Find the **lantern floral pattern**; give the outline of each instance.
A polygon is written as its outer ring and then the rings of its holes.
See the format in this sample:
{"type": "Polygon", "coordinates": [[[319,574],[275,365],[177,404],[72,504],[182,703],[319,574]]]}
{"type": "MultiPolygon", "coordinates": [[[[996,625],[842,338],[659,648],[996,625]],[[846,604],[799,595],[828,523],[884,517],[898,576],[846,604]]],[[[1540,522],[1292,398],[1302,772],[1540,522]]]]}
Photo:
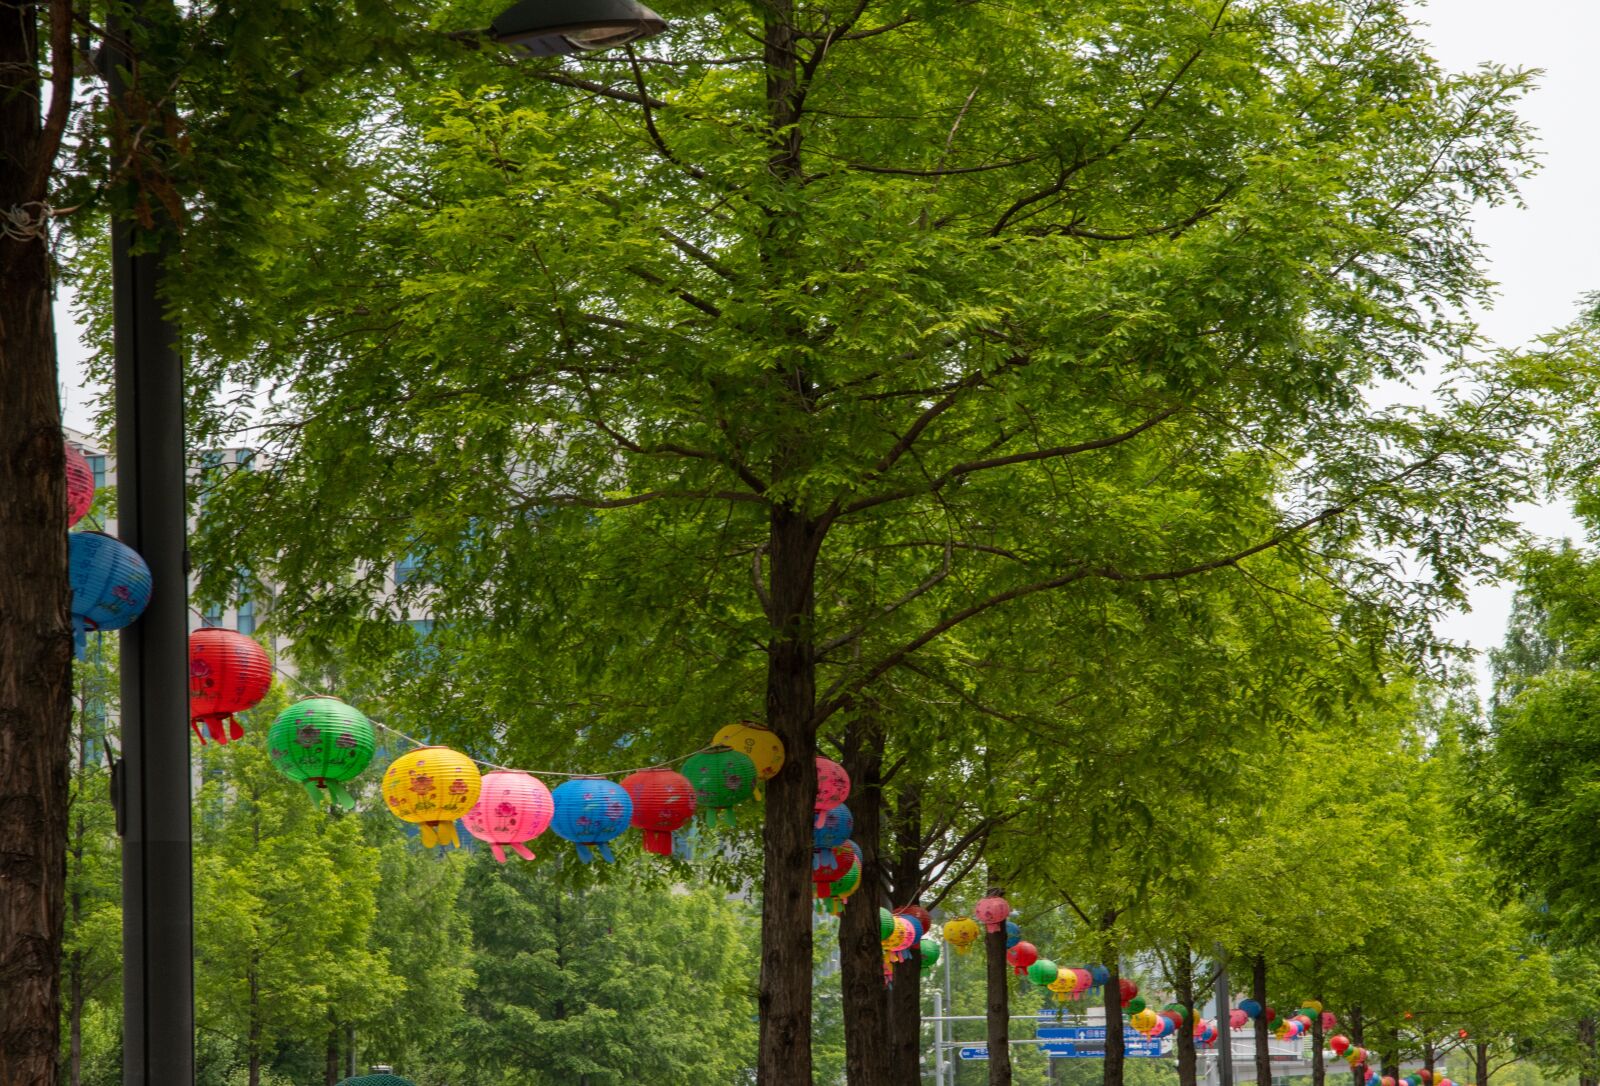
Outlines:
{"type": "Polygon", "coordinates": [[[946,922],[943,927],[944,940],[959,953],[966,954],[979,939],[982,933],[978,924],[971,917],[959,917],[946,922]]]}
{"type": "Polygon", "coordinates": [[[272,665],[264,649],[252,638],[230,630],[207,628],[191,632],[189,643],[189,700],[192,731],[202,744],[207,742],[200,725],[205,725],[211,739],[220,744],[243,737],[243,729],[233,715],[253,708],[265,697],[272,684],[272,665]]]}
{"type": "Polygon", "coordinates": [[[528,843],[543,833],[550,825],[554,810],[552,797],[548,788],[534,776],[523,771],[508,770],[483,773],[478,800],[462,819],[471,836],[488,844],[495,859],[502,864],[507,862],[506,847],[525,860],[535,860],[535,855],[528,847],[528,843]]]}
{"type": "Polygon", "coordinates": [[[1011,911],[1009,903],[1004,897],[990,896],[980,900],[974,908],[974,918],[983,925],[986,931],[992,933],[1001,931],[1011,911]]]}
{"type": "Polygon", "coordinates": [[[423,846],[434,847],[446,844],[461,847],[455,823],[470,811],[479,798],[482,782],[477,765],[464,754],[443,746],[427,746],[412,751],[394,760],[383,775],[382,792],[386,804],[396,817],[419,825],[423,846]]]}
{"type": "Polygon", "coordinates": [[[71,589],[71,615],[76,655],[82,660],[86,651],[86,632],[121,629],[134,622],[149,604],[153,588],[150,570],[139,554],[115,538],[100,532],[74,532],[69,534],[69,577],[71,589]]]}
{"type": "Polygon", "coordinates": [[[555,813],[551,826],[554,833],[575,845],[580,862],[591,863],[596,853],[606,862],[615,862],[609,843],[628,828],[632,814],[632,801],[627,791],[615,782],[600,778],[576,778],[564,782],[552,791],[555,813]]]}
{"type": "Polygon", "coordinates": [[[756,765],[749,756],[730,748],[718,746],[692,755],[683,764],[683,774],[694,787],[697,806],[704,811],[708,823],[715,823],[719,816],[729,825],[736,824],[731,808],[752,796],[757,780],[756,765]]]}
{"type": "MultiPolygon", "coordinates": [[[[785,749],[782,742],[775,733],[761,725],[746,720],[722,727],[713,737],[713,745],[726,746],[751,758],[756,769],[758,782],[770,780],[780,771],[785,761],[785,749]]],[[[759,798],[759,783],[754,794],[759,798]]]]}
{"type": "Polygon", "coordinates": [[[368,767],[377,746],[374,724],[360,711],[333,697],[306,698],[280,713],[268,732],[268,753],[277,769],[289,779],[303,783],[310,797],[320,806],[325,794],[333,805],[353,809],[356,801],[344,785],[368,767]]]}
{"type": "Polygon", "coordinates": [[[93,471],[83,453],[69,442],[64,442],[65,454],[65,474],[68,515],[67,524],[69,528],[79,522],[92,508],[96,491],[93,471]]]}
{"type": "Polygon", "coordinates": [[[821,826],[825,820],[827,811],[844,803],[849,797],[851,785],[849,775],[841,765],[833,760],[818,756],[816,760],[817,790],[814,806],[817,826],[821,826]]]}
{"type": "Polygon", "coordinates": [[[621,786],[628,794],[632,802],[631,825],[642,830],[644,850],[658,855],[671,856],[673,847],[672,835],[692,820],[697,806],[696,789],[687,777],[671,768],[659,767],[633,773],[621,782],[621,786]]]}

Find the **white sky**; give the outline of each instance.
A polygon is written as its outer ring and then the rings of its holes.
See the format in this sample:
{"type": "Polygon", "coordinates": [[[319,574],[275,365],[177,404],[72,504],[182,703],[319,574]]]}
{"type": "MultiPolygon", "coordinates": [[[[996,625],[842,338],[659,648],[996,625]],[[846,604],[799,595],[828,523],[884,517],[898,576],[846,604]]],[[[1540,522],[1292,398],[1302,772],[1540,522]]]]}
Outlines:
{"type": "MultiPolygon", "coordinates": [[[[1499,208],[1480,214],[1478,235],[1486,245],[1491,274],[1500,285],[1499,304],[1481,316],[1484,331],[1495,343],[1517,345],[1573,319],[1581,294],[1600,288],[1600,216],[1594,209],[1595,178],[1600,176],[1600,138],[1594,120],[1600,97],[1595,85],[1595,43],[1600,41],[1600,4],[1590,0],[1437,0],[1417,8],[1439,61],[1456,70],[1487,61],[1544,70],[1538,89],[1525,102],[1522,112],[1540,133],[1544,169],[1524,186],[1525,209],[1499,208]]],[[[1499,644],[1509,611],[1510,589],[1496,585],[1477,585],[1472,594],[1472,612],[1451,617],[1440,627],[1443,635],[1481,650],[1499,644]]],[[[82,356],[64,297],[58,311],[63,359],[63,400],[67,426],[88,429],[90,391],[82,387],[82,356]]],[[[1581,530],[1563,504],[1523,509],[1524,522],[1540,536],[1581,538],[1581,530]]]]}

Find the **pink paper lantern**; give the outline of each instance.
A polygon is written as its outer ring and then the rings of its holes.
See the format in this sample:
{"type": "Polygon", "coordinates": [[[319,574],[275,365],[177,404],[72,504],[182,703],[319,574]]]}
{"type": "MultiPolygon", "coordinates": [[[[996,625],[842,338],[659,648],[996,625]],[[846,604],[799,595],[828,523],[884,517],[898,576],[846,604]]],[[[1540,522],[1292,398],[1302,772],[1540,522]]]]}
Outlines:
{"type": "Polygon", "coordinates": [[[1229,1011],[1229,1024],[1231,1029],[1237,1030],[1243,1028],[1250,1020],[1250,1016],[1242,1009],[1235,1008],[1229,1011]]]}
{"type": "Polygon", "coordinates": [[[546,786],[532,775],[519,771],[496,771],[482,775],[480,797],[463,819],[472,836],[489,844],[494,857],[501,863],[508,862],[502,846],[509,846],[517,855],[529,861],[536,857],[526,845],[549,827],[554,811],[552,795],[546,786]]]}
{"type": "Polygon", "coordinates": [[[974,917],[989,932],[1000,931],[1011,911],[1011,907],[1005,898],[998,896],[991,896],[980,900],[974,910],[974,917]]]}
{"type": "Polygon", "coordinates": [[[823,826],[827,811],[844,803],[849,797],[851,786],[849,775],[840,764],[819,755],[816,759],[817,791],[814,807],[817,827],[823,826]]]}
{"type": "Polygon", "coordinates": [[[1337,1025],[1337,1017],[1333,1012],[1327,1011],[1323,1011],[1320,1016],[1321,1028],[1325,1033],[1334,1029],[1337,1025]]]}
{"type": "Polygon", "coordinates": [[[89,512],[95,498],[95,488],[93,471],[84,455],[70,443],[65,443],[65,469],[68,515],[68,527],[73,526],[89,512]]]}

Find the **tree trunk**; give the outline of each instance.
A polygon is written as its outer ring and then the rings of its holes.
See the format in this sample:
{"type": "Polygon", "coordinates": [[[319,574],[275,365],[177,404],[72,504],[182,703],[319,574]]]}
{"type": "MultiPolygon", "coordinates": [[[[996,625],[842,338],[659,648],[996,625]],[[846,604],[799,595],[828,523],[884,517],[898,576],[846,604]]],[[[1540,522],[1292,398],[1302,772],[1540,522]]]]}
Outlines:
{"type": "MultiPolygon", "coordinates": [[[[1349,1017],[1350,1025],[1350,1036],[1353,1045],[1358,1047],[1362,1045],[1364,1040],[1364,1027],[1361,1007],[1357,1004],[1352,1006],[1349,1017]]],[[[1352,1086],[1365,1086],[1364,1066],[1352,1067],[1352,1086]]]]}
{"type": "Polygon", "coordinates": [[[345,1076],[352,1079],[356,1074],[356,1031],[353,1024],[346,1027],[345,1076]]]}
{"type": "Polygon", "coordinates": [[[1476,1069],[1477,1081],[1476,1086],[1489,1086],[1490,1077],[1489,1054],[1489,1045],[1484,1042],[1480,1042],[1475,1045],[1476,1053],[1476,1069]]]}
{"type": "Polygon", "coordinates": [[[852,780],[852,793],[848,802],[854,821],[853,839],[862,852],[862,874],[859,888],[846,905],[840,927],[841,978],[846,1051],[846,1076],[849,1086],[888,1086],[889,1008],[883,977],[879,917],[884,882],[880,857],[882,734],[871,715],[857,715],[848,722],[844,742],[844,765],[852,780]]]}
{"type": "Polygon", "coordinates": [[[986,1015],[989,1086],[1011,1086],[1012,1074],[1009,1050],[1009,980],[1010,967],[1005,958],[1007,935],[1003,924],[998,931],[986,933],[984,939],[986,958],[986,986],[987,992],[986,1015]]]}
{"type": "Polygon", "coordinates": [[[1271,1086],[1272,1081],[1269,1042],[1269,1025],[1266,1012],[1267,1002],[1267,965],[1263,955],[1256,954],[1252,963],[1252,998],[1261,1006],[1261,1011],[1254,1020],[1255,1068],[1257,1086],[1271,1086]]]}
{"type": "MultiPolygon", "coordinates": [[[[45,237],[0,231],[0,994],[0,1082],[10,1086],[52,1086],[58,1071],[72,694],[64,463],[51,306],[51,275],[45,237]]],[[[46,195],[39,170],[52,158],[40,119],[40,14],[50,7],[19,0],[0,0],[0,210],[15,210],[37,221],[46,195]]]]}
{"type": "MultiPolygon", "coordinates": [[[[1120,967],[1116,948],[1108,937],[1102,941],[1102,957],[1109,976],[1104,988],[1105,1040],[1102,1086],[1122,1086],[1124,1074],[1125,1057],[1120,986],[1120,967]]],[[[1108,931],[1115,919],[1113,915],[1109,920],[1103,922],[1102,931],[1108,931]]]]}
{"type": "Polygon", "coordinates": [[[769,592],[773,636],[768,649],[767,699],[768,725],[785,745],[785,764],[767,785],[762,892],[762,960],[758,1001],[760,1024],[757,1086],[811,1086],[812,938],[810,865],[816,789],[814,709],[815,693],[815,649],[813,630],[815,560],[824,526],[782,505],[771,513],[769,592]]]}
{"type": "Polygon", "coordinates": [[[1398,1080],[1400,1075],[1401,1046],[1398,1028],[1392,1028],[1388,1034],[1388,1046],[1383,1055],[1383,1068],[1382,1073],[1398,1080]]]}
{"type": "MultiPolygon", "coordinates": [[[[892,1055],[889,1069],[891,1086],[921,1086],[921,964],[920,947],[913,947],[911,959],[898,964],[890,997],[892,1055]]],[[[920,795],[915,785],[907,783],[900,789],[896,823],[896,856],[893,868],[892,900],[897,907],[915,904],[922,880],[922,856],[920,795]]]]}
{"type": "Polygon", "coordinates": [[[1581,1059],[1579,1079],[1579,1086],[1595,1086],[1600,1076],[1600,1070],[1597,1070],[1596,1049],[1597,1032],[1595,1018],[1587,1016],[1579,1019],[1577,1032],[1581,1051],[1581,1059]]]}
{"type": "Polygon", "coordinates": [[[327,1040],[325,1057],[325,1086],[336,1086],[340,1079],[340,1031],[338,1026],[336,1022],[330,1026],[327,1040]]]}
{"type": "Polygon", "coordinates": [[[1427,1073],[1427,1079],[1431,1084],[1435,1069],[1435,1061],[1436,1051],[1434,1046],[1431,1041],[1424,1044],[1424,1066],[1427,1073]]]}
{"type": "Polygon", "coordinates": [[[248,976],[249,1004],[249,1022],[247,1040],[247,1055],[248,1073],[247,1086],[260,1086],[261,1078],[261,1026],[259,996],[259,977],[253,965],[248,976]]]}
{"type": "Polygon", "coordinates": [[[1312,1022],[1311,1031],[1313,1051],[1312,1060],[1312,1086],[1325,1086],[1326,1075],[1323,1055],[1324,1033],[1320,1011],[1312,1015],[1312,1022]]]}
{"type": "Polygon", "coordinates": [[[1179,1086],[1197,1086],[1197,1062],[1193,1028],[1195,1012],[1193,961],[1188,944],[1184,944],[1175,957],[1174,996],[1183,1009],[1185,1020],[1177,1033],[1175,1041],[1179,1086]]]}

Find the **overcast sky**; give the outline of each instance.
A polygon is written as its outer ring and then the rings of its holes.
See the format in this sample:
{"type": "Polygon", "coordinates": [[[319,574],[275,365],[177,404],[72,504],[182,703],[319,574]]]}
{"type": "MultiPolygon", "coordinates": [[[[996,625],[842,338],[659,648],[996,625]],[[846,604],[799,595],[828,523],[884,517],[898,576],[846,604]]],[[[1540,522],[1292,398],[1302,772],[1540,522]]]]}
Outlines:
{"type": "MultiPolygon", "coordinates": [[[[1480,316],[1485,333],[1498,344],[1517,345],[1573,319],[1580,295],[1600,288],[1600,219],[1595,209],[1596,178],[1600,176],[1600,145],[1595,118],[1600,109],[1595,43],[1600,41],[1600,4],[1589,0],[1438,0],[1416,6],[1439,60],[1453,69],[1469,68],[1486,61],[1544,70],[1539,87],[1526,102],[1523,112],[1540,133],[1544,169],[1523,188],[1527,208],[1497,208],[1480,214],[1479,236],[1486,244],[1491,274],[1501,285],[1498,305],[1480,316]]],[[[1482,584],[1473,591],[1471,612],[1446,620],[1441,631],[1452,639],[1482,649],[1499,644],[1509,610],[1509,588],[1482,584]]],[[[67,425],[87,429],[89,392],[81,388],[81,354],[63,304],[60,312],[67,425]]],[[[1524,522],[1540,536],[1580,538],[1581,531],[1563,504],[1523,510],[1524,522]]]]}

